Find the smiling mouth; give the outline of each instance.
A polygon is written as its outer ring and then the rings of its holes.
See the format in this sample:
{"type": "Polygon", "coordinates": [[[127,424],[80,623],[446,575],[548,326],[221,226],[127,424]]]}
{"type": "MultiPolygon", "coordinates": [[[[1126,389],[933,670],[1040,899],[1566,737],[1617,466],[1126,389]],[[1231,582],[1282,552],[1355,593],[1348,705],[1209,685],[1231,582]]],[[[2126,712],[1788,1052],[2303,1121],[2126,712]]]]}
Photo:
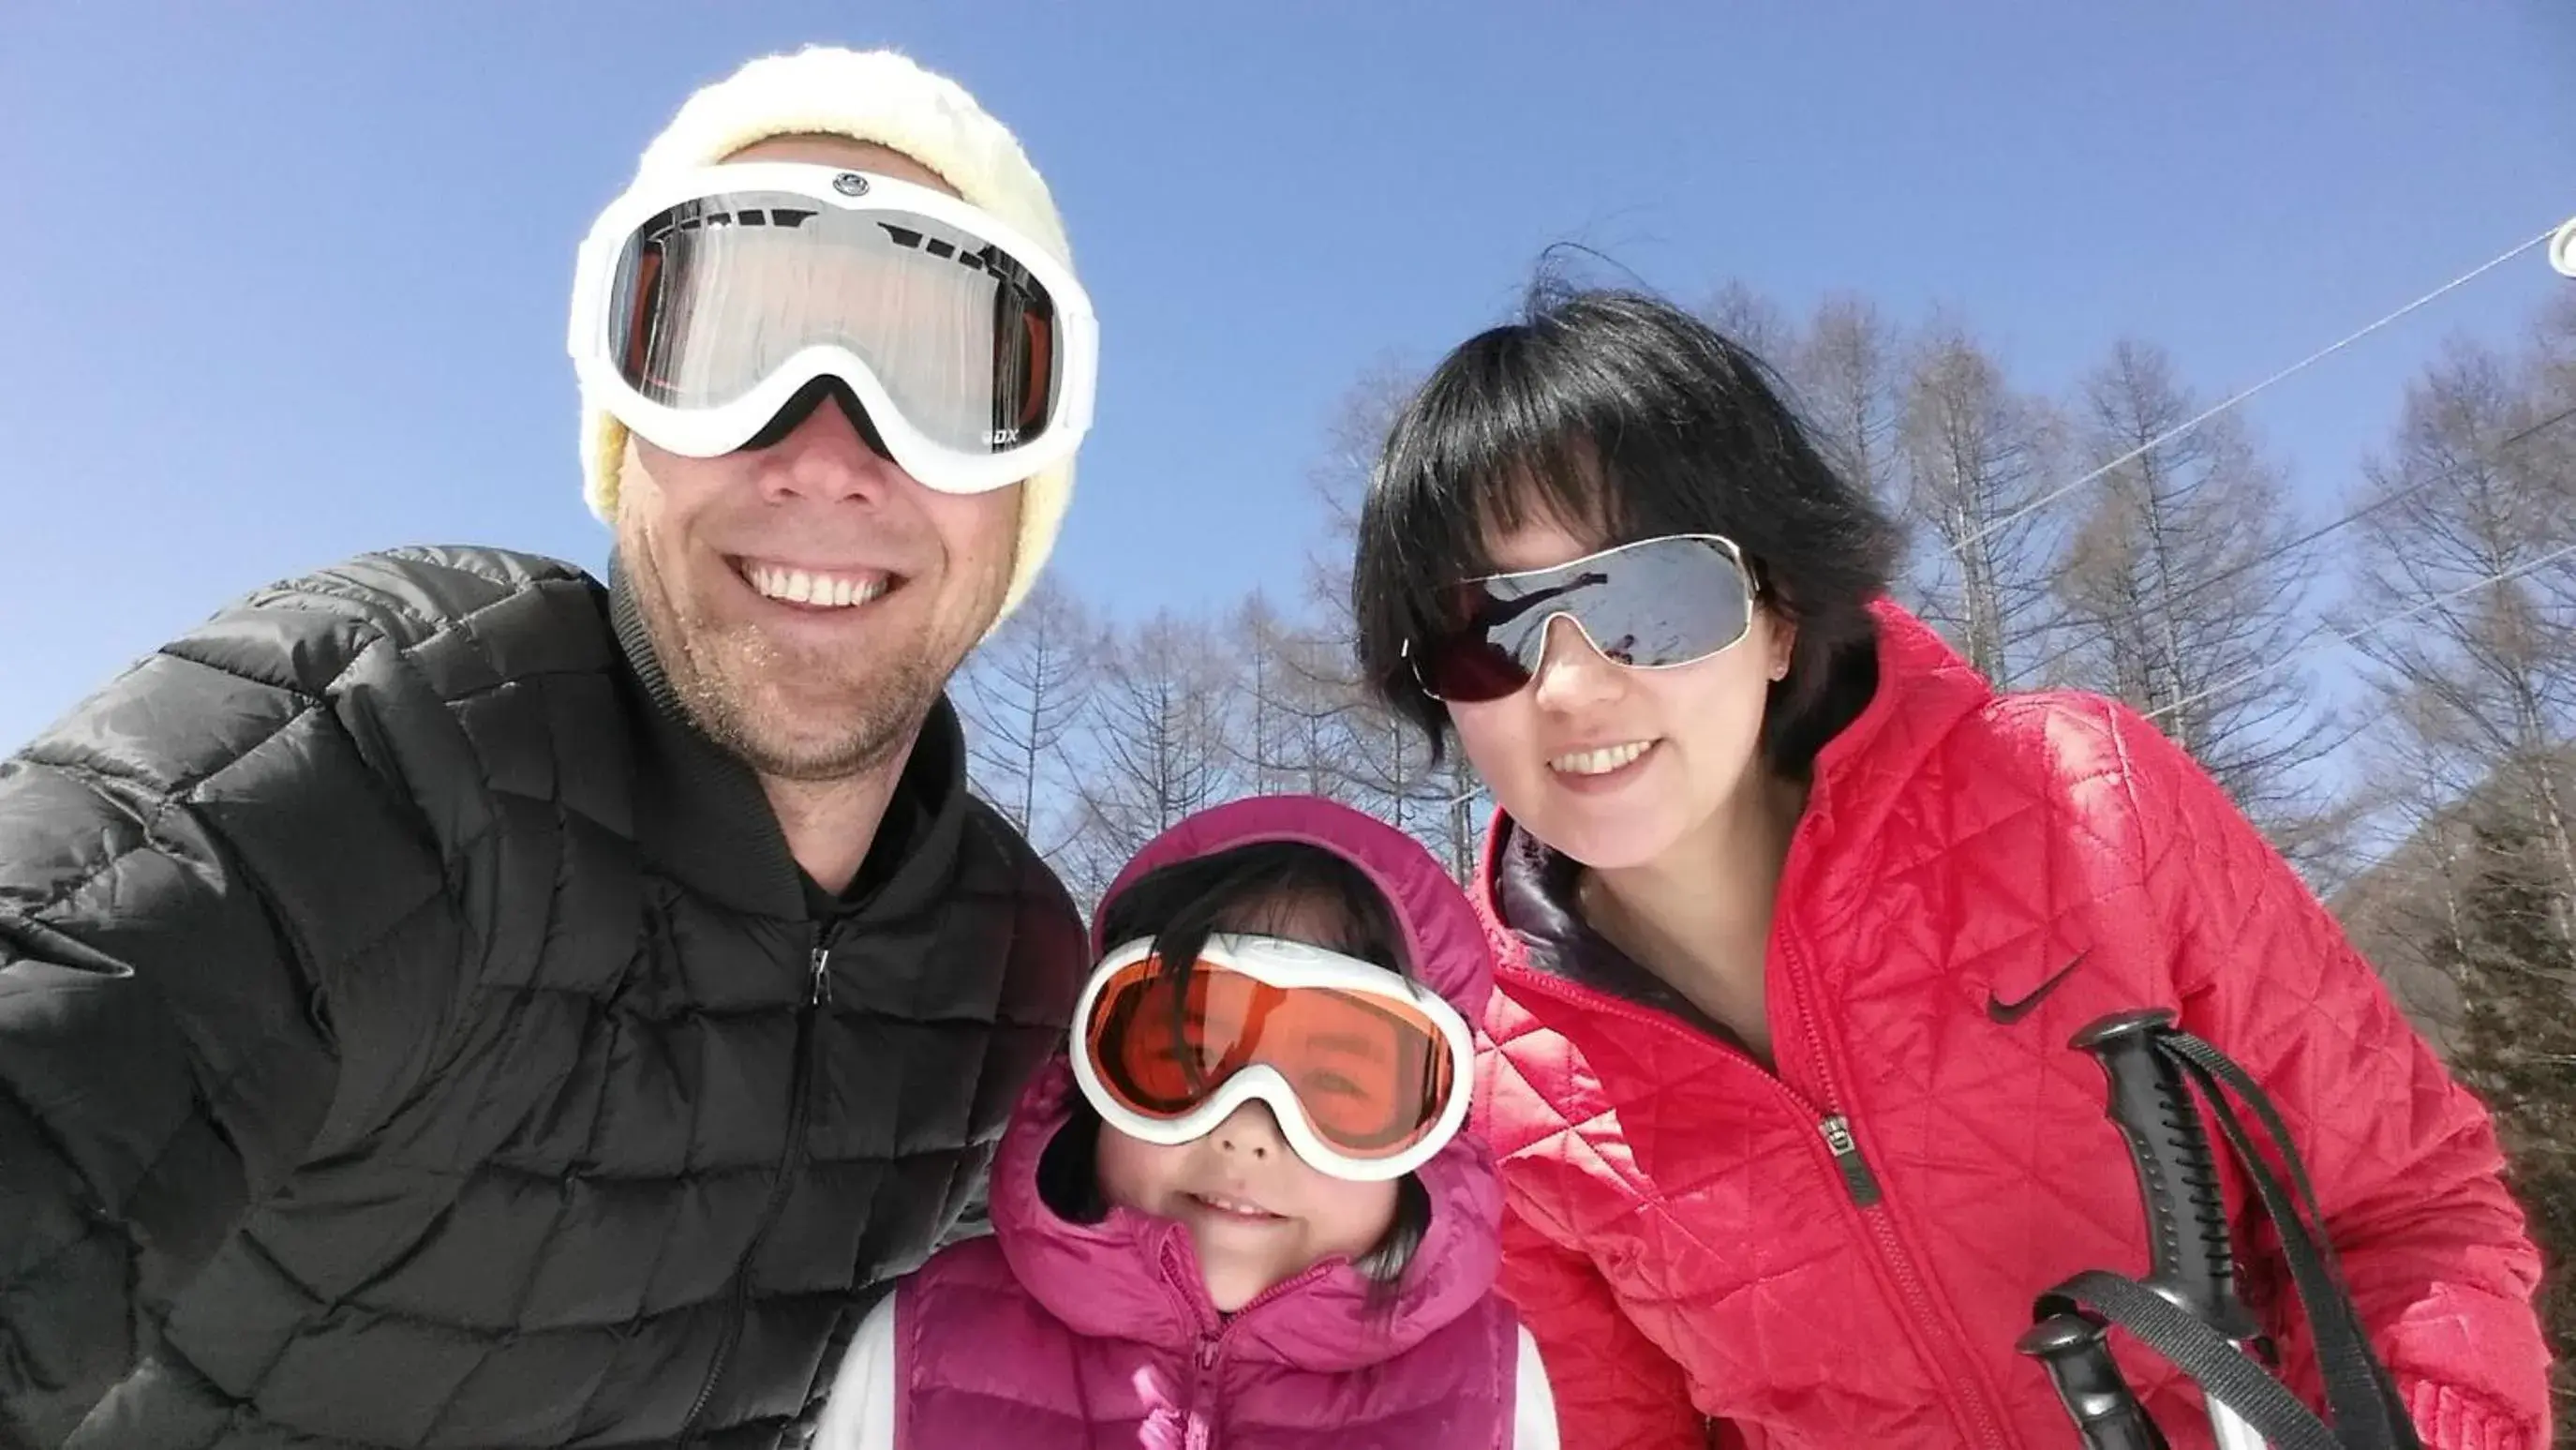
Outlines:
{"type": "Polygon", "coordinates": [[[812,609],[852,609],[875,601],[900,582],[896,576],[875,570],[816,570],[740,559],[733,561],[737,573],[752,590],[767,600],[812,609]]]}
{"type": "Polygon", "coordinates": [[[1200,1207],[1222,1216],[1249,1223],[1279,1221],[1282,1217],[1245,1200],[1210,1194],[1188,1193],[1187,1197],[1200,1207]]]}
{"type": "Polygon", "coordinates": [[[1573,752],[1553,758],[1547,762],[1550,770],[1562,774],[1581,776],[1605,775],[1626,767],[1644,755],[1657,742],[1651,741],[1635,741],[1589,750],[1573,752]]]}

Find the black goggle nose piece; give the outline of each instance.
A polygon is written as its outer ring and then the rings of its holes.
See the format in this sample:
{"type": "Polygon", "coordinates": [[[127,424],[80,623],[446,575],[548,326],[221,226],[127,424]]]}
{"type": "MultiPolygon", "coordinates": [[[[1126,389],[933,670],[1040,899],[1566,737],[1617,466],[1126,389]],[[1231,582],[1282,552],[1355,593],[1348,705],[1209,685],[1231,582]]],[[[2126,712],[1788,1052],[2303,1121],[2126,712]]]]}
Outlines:
{"type": "Polygon", "coordinates": [[[881,458],[891,461],[891,454],[859,399],[843,380],[828,373],[815,377],[798,390],[758,432],[740,446],[744,452],[762,450],[779,444],[829,398],[835,402],[869,449],[881,458]]]}

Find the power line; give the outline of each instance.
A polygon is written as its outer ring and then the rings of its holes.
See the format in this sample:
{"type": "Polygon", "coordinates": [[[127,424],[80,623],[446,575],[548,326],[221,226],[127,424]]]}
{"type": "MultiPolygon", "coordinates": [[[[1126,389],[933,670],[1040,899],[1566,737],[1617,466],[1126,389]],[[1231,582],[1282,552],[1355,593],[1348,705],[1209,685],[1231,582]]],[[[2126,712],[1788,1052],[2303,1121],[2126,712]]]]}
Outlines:
{"type": "Polygon", "coordinates": [[[2321,625],[2290,650],[2288,657],[2246,670],[2190,695],[2145,712],[2145,718],[2153,720],[2268,673],[2327,644],[2350,647],[2381,630],[2454,601],[2472,592],[2527,574],[2561,558],[2576,554],[2576,543],[2570,543],[2508,569],[2476,579],[2443,594],[2349,632],[2327,631],[2321,625]],[[2320,633],[2326,633],[2328,640],[2320,644],[2309,644],[2320,633]]]}
{"type": "MultiPolygon", "coordinates": [[[[2260,566],[2294,555],[2317,541],[2368,516],[2476,469],[2500,463],[2508,452],[2536,434],[2576,417],[2576,403],[2522,428],[2477,455],[2382,494],[2272,551],[2263,553],[2209,577],[2194,582],[2169,602],[2168,607],[2189,601],[2260,566]]],[[[2052,667],[2087,648],[2093,641],[2082,639],[2063,647],[2030,667],[2028,675],[2044,678],[2052,667]]]]}
{"type": "MultiPolygon", "coordinates": [[[[2123,454],[1973,532],[1951,547],[1955,555],[2028,515],[2193,430],[2264,391],[2532,249],[2553,241],[2563,230],[2554,225],[2331,344],[2241,390],[2123,454]]],[[[2576,229],[2576,219],[2567,225],[2576,229]]]]}
{"type": "MultiPolygon", "coordinates": [[[[2576,403],[2521,429],[2476,456],[2385,493],[2284,546],[2281,553],[2291,553],[2374,512],[2478,468],[2500,463],[2506,453],[2532,436],[2576,416],[2576,403]]],[[[2253,566],[2249,562],[2230,574],[2253,566]]],[[[2208,582],[2219,582],[2229,576],[2223,575],[2208,582]]]]}

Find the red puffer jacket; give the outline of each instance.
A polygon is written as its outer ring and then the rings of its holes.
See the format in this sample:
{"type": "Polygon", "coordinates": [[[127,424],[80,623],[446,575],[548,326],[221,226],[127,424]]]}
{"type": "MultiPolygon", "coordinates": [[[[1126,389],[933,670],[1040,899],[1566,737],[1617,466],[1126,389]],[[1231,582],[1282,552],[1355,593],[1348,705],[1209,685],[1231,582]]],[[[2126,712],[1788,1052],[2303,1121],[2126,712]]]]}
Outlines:
{"type": "MultiPolygon", "coordinates": [[[[2068,1038],[2098,1014],[2160,1003],[2255,1074],[2280,1108],[2311,1170],[2358,1309],[2428,1444],[2447,1450],[2535,1450],[2547,1442],[2546,1354],[2530,1299],[2539,1273],[2483,1107],[2450,1079],[2313,896],[2188,757],[2132,711],[2090,695],[1996,696],[1935,634],[1899,610],[1881,609],[1881,687],[1863,715],[1825,750],[1786,864],[1766,972],[1776,1071],[1768,1071],[1567,915],[1570,867],[1498,818],[1479,895],[1503,957],[1478,1092],[1507,1186],[1505,1289],[1521,1306],[1550,1368],[1567,1450],[1649,1450],[1688,1445],[2061,1447],[2075,1440],[2042,1370],[2013,1351],[2039,1293],[2083,1268],[2146,1271],[2144,1220],[2127,1152],[2105,1115],[2102,1073],[2068,1038]]],[[[2286,1341],[2290,1382],[2315,1401],[2315,1376],[2283,1265],[2234,1177],[2247,1298],[2286,1341]]],[[[2122,1363],[2178,1450],[2210,1441],[2198,1394],[2150,1352],[2123,1343],[2122,1363]]]]}

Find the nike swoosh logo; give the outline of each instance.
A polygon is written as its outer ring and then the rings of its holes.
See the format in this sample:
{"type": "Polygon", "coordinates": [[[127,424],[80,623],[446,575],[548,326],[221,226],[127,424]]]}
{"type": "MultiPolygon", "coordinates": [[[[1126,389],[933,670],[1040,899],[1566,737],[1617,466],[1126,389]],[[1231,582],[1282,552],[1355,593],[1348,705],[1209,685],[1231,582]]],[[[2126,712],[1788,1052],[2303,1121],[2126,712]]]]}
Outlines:
{"type": "Polygon", "coordinates": [[[2072,973],[2084,959],[2086,952],[2080,952],[2062,968],[2017,1001],[2008,1002],[1996,995],[1990,987],[1986,1011],[1990,1020],[1999,1025],[2013,1025],[2023,1018],[2072,973]]]}

